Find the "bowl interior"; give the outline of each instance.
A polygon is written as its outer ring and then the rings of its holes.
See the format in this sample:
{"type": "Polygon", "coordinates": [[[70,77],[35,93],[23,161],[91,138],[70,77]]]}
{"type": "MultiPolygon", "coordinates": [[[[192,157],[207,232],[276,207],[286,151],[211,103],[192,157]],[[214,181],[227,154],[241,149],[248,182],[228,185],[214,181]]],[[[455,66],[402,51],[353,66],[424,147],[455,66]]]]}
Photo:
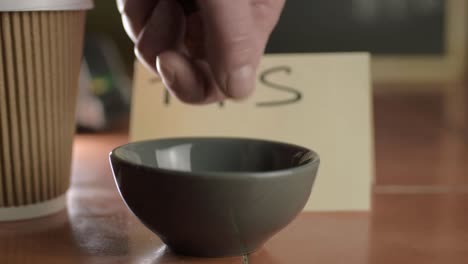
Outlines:
{"type": "Polygon", "coordinates": [[[180,171],[199,172],[268,172],[288,169],[304,165],[315,161],[318,157],[313,151],[299,146],[277,142],[261,140],[236,138],[176,138],[174,139],[166,139],[136,142],[128,144],[118,148],[113,152],[116,157],[131,163],[155,168],[180,171]]]}

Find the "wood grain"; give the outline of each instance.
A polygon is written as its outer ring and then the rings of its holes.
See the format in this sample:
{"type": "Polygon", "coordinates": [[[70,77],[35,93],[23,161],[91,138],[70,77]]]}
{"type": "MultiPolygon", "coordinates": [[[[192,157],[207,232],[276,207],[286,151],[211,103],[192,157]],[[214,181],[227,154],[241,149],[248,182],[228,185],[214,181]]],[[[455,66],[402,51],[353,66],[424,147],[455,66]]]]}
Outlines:
{"type": "MultiPolygon", "coordinates": [[[[390,157],[405,157],[406,152],[422,155],[428,151],[437,151],[441,145],[452,146],[451,141],[444,140],[421,149],[420,141],[414,139],[415,135],[439,133],[444,137],[457,137],[450,130],[442,129],[437,118],[439,114],[437,104],[427,108],[428,99],[423,97],[397,98],[377,98],[376,122],[377,172],[376,187],[389,191],[372,193],[372,212],[355,212],[305,213],[265,244],[262,249],[248,256],[248,264],[284,264],[337,263],[358,264],[429,263],[434,264],[465,263],[468,258],[468,192],[462,189],[463,181],[455,177],[465,166],[461,163],[453,163],[454,170],[441,170],[446,163],[413,163],[404,181],[395,172],[394,164],[385,161],[390,157]],[[395,111],[402,101],[412,105],[394,119],[388,118],[401,110],[395,111]],[[433,170],[439,181],[433,181],[434,177],[422,178],[428,170],[433,170]],[[421,114],[426,115],[425,126],[417,125],[421,114]],[[444,188],[451,183],[456,183],[460,188],[444,188]],[[429,185],[433,188],[417,188],[416,185],[429,185]],[[392,147],[404,141],[404,146],[392,147]]],[[[69,195],[68,210],[55,215],[28,221],[0,223],[0,254],[2,263],[139,263],[166,264],[189,263],[228,264],[245,263],[242,257],[211,259],[190,258],[175,255],[150,231],[146,228],[129,212],[119,196],[108,163],[108,153],[115,147],[128,141],[128,134],[78,135],[75,140],[72,185],[69,195]]],[[[440,152],[440,159],[450,158],[463,159],[468,146],[464,143],[459,151],[440,152]]],[[[427,143],[438,140],[434,138],[427,143]]]]}

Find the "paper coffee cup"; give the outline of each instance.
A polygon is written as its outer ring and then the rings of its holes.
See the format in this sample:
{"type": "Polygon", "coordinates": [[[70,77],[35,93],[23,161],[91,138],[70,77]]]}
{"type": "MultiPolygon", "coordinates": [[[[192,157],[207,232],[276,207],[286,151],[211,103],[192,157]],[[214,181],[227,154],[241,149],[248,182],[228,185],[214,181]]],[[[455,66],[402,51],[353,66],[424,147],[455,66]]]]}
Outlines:
{"type": "Polygon", "coordinates": [[[85,10],[93,8],[93,0],[0,0],[0,12],[9,12],[32,11],[52,11],[79,10],[85,10]]]}
{"type": "Polygon", "coordinates": [[[32,218],[46,215],[62,210],[65,206],[65,195],[70,182],[72,143],[75,125],[75,109],[84,33],[85,13],[91,6],[91,1],[66,0],[37,0],[33,1],[4,0],[0,1],[0,221],[32,218]]]}

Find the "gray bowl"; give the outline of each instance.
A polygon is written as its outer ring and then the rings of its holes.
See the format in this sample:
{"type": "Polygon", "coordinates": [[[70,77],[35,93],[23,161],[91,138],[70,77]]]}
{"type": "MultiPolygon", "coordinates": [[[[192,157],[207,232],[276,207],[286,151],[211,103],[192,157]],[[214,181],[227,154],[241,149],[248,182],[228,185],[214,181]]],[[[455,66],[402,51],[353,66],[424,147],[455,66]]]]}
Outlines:
{"type": "Polygon", "coordinates": [[[221,257],[247,254],[258,249],[272,236],[287,225],[301,212],[309,198],[319,165],[319,157],[315,152],[300,146],[264,140],[233,138],[172,138],[131,143],[117,148],[110,153],[110,160],[116,184],[124,201],[137,218],[157,235],[173,251],[178,254],[202,257],[221,257]]]}

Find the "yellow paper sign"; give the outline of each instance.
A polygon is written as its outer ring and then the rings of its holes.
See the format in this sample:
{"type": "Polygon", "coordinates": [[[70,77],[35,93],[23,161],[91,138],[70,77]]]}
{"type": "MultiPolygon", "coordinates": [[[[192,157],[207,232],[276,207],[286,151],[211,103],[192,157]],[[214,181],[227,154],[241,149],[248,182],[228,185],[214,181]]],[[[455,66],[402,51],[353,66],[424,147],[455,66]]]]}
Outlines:
{"type": "Polygon", "coordinates": [[[341,53],[339,54],[287,54],[265,55],[260,66],[256,91],[252,97],[242,102],[227,101],[221,104],[198,106],[186,105],[169,96],[159,79],[140,64],[136,63],[131,122],[131,140],[186,136],[220,136],[249,137],[284,141],[309,147],[319,153],[321,160],[319,172],[306,210],[334,211],[351,210],[369,210],[370,204],[371,182],[373,178],[373,143],[369,57],[366,53],[341,53]]]}

